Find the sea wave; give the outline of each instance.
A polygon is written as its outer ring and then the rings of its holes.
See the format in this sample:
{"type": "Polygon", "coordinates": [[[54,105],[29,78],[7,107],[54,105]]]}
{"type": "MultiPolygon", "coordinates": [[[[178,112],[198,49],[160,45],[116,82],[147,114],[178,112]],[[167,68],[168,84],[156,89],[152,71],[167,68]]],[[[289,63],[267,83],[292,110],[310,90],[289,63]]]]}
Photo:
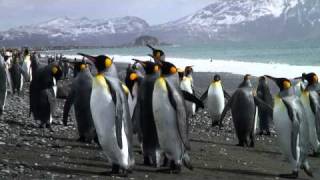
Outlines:
{"type": "MultiPolygon", "coordinates": [[[[254,76],[271,75],[276,77],[280,77],[293,78],[299,76],[304,72],[308,73],[309,72],[313,72],[318,73],[320,67],[316,66],[301,66],[275,63],[270,61],[271,63],[248,62],[244,62],[235,60],[201,59],[176,58],[167,57],[166,59],[174,64],[178,67],[183,67],[192,65],[195,72],[224,72],[243,75],[250,74],[254,76]]],[[[146,56],[128,56],[113,54],[115,55],[109,55],[110,57],[114,57],[115,62],[128,63],[133,63],[132,58],[143,60],[150,60],[150,57],[146,56]]],[[[72,59],[76,58],[78,59],[82,59],[82,57],[78,55],[65,55],[65,57],[72,59]]]]}

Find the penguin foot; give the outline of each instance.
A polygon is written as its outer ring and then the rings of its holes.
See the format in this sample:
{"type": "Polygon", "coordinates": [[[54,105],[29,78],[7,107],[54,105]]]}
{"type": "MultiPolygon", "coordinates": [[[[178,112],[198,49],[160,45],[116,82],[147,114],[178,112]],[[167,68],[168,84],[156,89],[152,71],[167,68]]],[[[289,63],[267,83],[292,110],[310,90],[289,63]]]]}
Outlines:
{"type": "Polygon", "coordinates": [[[294,179],[298,178],[298,171],[294,171],[290,174],[280,174],[279,177],[281,178],[294,179]]]}
{"type": "Polygon", "coordinates": [[[304,165],[302,168],[306,174],[310,177],[313,177],[313,174],[311,169],[309,169],[311,168],[304,165]]]}
{"type": "Polygon", "coordinates": [[[170,166],[170,173],[177,174],[179,174],[181,171],[181,165],[177,164],[173,161],[171,161],[170,166]]]}
{"type": "Polygon", "coordinates": [[[312,157],[319,157],[320,156],[320,152],[314,152],[308,156],[312,157]]]}
{"type": "Polygon", "coordinates": [[[219,126],[219,128],[224,126],[221,125],[220,127],[219,124],[219,122],[215,121],[213,122],[212,123],[212,127],[219,126]]]}
{"type": "Polygon", "coordinates": [[[43,123],[42,122],[39,126],[39,128],[43,129],[44,127],[45,129],[45,124],[43,123]]]}
{"type": "Polygon", "coordinates": [[[253,148],[255,144],[254,141],[251,141],[249,147],[253,148]]]}
{"type": "Polygon", "coordinates": [[[244,143],[240,143],[236,144],[236,146],[243,147],[244,147],[244,143]]]}
{"type": "Polygon", "coordinates": [[[80,136],[79,139],[76,140],[79,142],[86,142],[84,137],[82,136],[80,136]]]}
{"type": "Polygon", "coordinates": [[[112,169],[110,173],[111,174],[119,174],[120,170],[120,166],[119,165],[114,164],[112,165],[112,169]]]}
{"type": "Polygon", "coordinates": [[[152,164],[149,157],[148,156],[144,156],[144,160],[143,164],[146,166],[152,166],[152,164]]]}
{"type": "Polygon", "coordinates": [[[46,126],[47,130],[48,128],[50,132],[54,132],[53,127],[52,129],[51,124],[47,123],[46,126]]]}
{"type": "Polygon", "coordinates": [[[168,165],[169,160],[168,159],[165,155],[163,161],[163,162],[161,166],[162,167],[167,167],[168,165]]]}

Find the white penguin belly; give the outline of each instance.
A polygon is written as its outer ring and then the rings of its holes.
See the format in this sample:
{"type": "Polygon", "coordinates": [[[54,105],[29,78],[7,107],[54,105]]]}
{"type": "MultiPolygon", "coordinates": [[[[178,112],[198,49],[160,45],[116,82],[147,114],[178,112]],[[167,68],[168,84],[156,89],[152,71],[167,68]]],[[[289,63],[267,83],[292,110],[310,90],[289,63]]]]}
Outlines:
{"type": "Polygon", "coordinates": [[[182,147],[183,147],[178,131],[176,115],[176,112],[172,106],[169,99],[168,93],[166,87],[164,89],[165,84],[162,84],[164,80],[158,79],[155,84],[152,100],[153,106],[153,111],[159,142],[161,150],[165,152],[167,156],[171,159],[180,162],[182,155],[182,147]]]}
{"type": "MultiPolygon", "coordinates": [[[[128,142],[125,132],[123,127],[121,131],[122,137],[122,144],[123,146],[121,150],[119,147],[117,141],[115,127],[115,106],[112,99],[111,94],[107,92],[107,90],[102,87],[96,87],[92,89],[90,105],[92,116],[98,137],[100,143],[104,153],[109,159],[112,162],[118,164],[123,167],[127,168],[129,165],[128,142]]],[[[124,125],[122,121],[122,128],[124,125]]]]}
{"type": "Polygon", "coordinates": [[[210,85],[209,89],[208,90],[208,94],[207,107],[212,118],[219,118],[224,108],[225,104],[224,94],[221,86],[210,85]]]}
{"type": "MultiPolygon", "coordinates": [[[[191,94],[193,94],[192,83],[192,79],[188,77],[187,78],[183,78],[183,79],[180,84],[180,89],[184,91],[189,92],[191,94]]],[[[189,115],[191,114],[194,115],[195,113],[196,107],[195,103],[188,101],[186,101],[187,110],[189,115]]]]}
{"type": "Polygon", "coordinates": [[[320,141],[319,143],[316,127],[315,116],[311,108],[310,104],[309,95],[303,92],[300,97],[300,99],[302,103],[305,108],[306,115],[308,123],[309,141],[312,146],[313,150],[316,151],[317,151],[320,146],[320,141]]]}
{"type": "MultiPolygon", "coordinates": [[[[291,141],[292,123],[289,117],[288,112],[282,100],[278,100],[278,103],[275,103],[275,108],[274,106],[273,114],[275,126],[278,136],[278,141],[282,152],[285,158],[285,159],[289,160],[289,161],[292,166],[292,167],[296,167],[297,162],[294,158],[292,154],[291,141]]],[[[293,150],[297,151],[297,155],[299,155],[298,150],[298,142],[297,145],[297,149],[293,150]]],[[[297,140],[299,139],[298,137],[297,140]]]]}

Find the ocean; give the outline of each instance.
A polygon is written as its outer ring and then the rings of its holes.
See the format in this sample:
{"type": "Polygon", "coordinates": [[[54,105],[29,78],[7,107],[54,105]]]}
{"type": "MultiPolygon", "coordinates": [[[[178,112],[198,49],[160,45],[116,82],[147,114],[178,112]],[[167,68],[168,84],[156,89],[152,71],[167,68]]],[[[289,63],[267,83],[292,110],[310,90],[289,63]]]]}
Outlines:
{"type": "MultiPolygon", "coordinates": [[[[264,75],[266,74],[280,77],[286,77],[291,78],[299,76],[304,72],[311,72],[320,73],[320,70],[318,66],[320,66],[320,41],[301,41],[297,42],[284,42],[278,43],[271,42],[255,43],[241,43],[237,42],[202,44],[178,45],[165,46],[155,47],[163,50],[166,54],[166,60],[171,62],[179,67],[183,67],[187,65],[193,65],[195,71],[206,72],[227,72],[237,74],[250,74],[256,76],[264,75]]],[[[87,49],[78,49],[54,51],[48,51],[47,54],[61,53],[70,58],[82,58],[76,55],[78,52],[87,53],[93,55],[106,54],[111,57],[114,57],[115,62],[123,62],[130,63],[132,58],[135,58],[143,60],[150,60],[150,57],[146,56],[152,52],[148,47],[131,47],[129,48],[109,48],[87,49]]]]}

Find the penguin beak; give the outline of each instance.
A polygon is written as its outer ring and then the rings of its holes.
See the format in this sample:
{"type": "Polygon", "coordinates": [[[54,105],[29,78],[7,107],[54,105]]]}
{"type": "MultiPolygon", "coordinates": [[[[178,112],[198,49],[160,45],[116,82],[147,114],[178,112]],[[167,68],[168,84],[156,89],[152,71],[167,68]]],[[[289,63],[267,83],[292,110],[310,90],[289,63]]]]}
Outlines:
{"type": "Polygon", "coordinates": [[[153,58],[155,57],[151,54],[148,54],[148,57],[149,55],[152,59],[153,58]]]}
{"type": "Polygon", "coordinates": [[[142,61],[137,59],[131,59],[134,61],[140,64],[144,67],[147,65],[142,61]]]}
{"type": "Polygon", "coordinates": [[[150,45],[150,44],[145,45],[150,48],[152,51],[157,50],[150,45]]]}
{"type": "Polygon", "coordinates": [[[96,58],[90,55],[85,54],[81,53],[79,53],[77,54],[87,58],[89,60],[94,63],[96,62],[96,58]]]}
{"type": "Polygon", "coordinates": [[[277,82],[277,78],[267,75],[264,76],[274,81],[275,82],[277,82]]]}

